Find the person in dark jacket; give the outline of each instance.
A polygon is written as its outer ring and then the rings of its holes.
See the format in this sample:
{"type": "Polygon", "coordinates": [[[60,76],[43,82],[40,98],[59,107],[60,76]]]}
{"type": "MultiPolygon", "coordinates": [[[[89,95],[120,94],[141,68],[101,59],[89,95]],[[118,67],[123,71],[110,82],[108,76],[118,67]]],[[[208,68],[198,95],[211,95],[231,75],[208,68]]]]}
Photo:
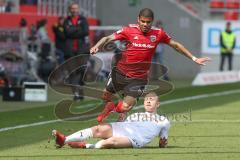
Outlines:
{"type": "Polygon", "coordinates": [[[65,18],[63,17],[59,17],[57,23],[53,25],[52,29],[55,36],[55,51],[58,58],[56,59],[58,59],[58,63],[61,64],[64,62],[64,55],[66,54],[65,49],[66,51],[66,44],[65,46],[66,40],[64,30],[64,22],[65,18]]]}
{"type": "MultiPolygon", "coordinates": [[[[89,46],[90,48],[88,41],[89,28],[87,20],[84,16],[80,15],[80,8],[78,4],[77,3],[73,3],[69,6],[69,10],[70,16],[67,17],[64,23],[64,30],[66,38],[66,51],[64,56],[65,60],[66,60],[74,56],[81,55],[85,55],[87,52],[89,55],[89,46]]],[[[78,88],[74,87],[73,89],[74,95],[74,100],[82,100],[83,98],[83,91],[81,88],[84,84],[83,79],[83,77],[85,70],[82,66],[81,68],[77,70],[72,74],[70,79],[70,83],[74,85],[80,85],[80,88],[78,86],[78,88]]]]}

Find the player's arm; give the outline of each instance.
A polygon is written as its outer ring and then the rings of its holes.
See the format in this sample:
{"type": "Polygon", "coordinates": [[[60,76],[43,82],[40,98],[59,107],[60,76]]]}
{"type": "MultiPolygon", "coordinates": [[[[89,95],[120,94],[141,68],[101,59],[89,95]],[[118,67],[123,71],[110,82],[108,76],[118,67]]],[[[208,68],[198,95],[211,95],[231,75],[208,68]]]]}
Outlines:
{"type": "Polygon", "coordinates": [[[166,148],[167,146],[168,141],[165,137],[161,138],[160,136],[159,143],[159,148],[166,148]]]}
{"type": "Polygon", "coordinates": [[[159,147],[162,148],[166,148],[168,143],[168,134],[171,124],[170,126],[170,122],[166,117],[165,120],[162,122],[163,126],[163,127],[160,132],[159,135],[160,140],[159,141],[159,147]]]}
{"type": "Polygon", "coordinates": [[[173,48],[178,52],[192,60],[196,63],[200,65],[205,65],[205,62],[210,60],[210,58],[206,57],[198,58],[192,55],[193,54],[180,43],[171,39],[169,43],[168,44],[169,46],[173,48]]]}
{"type": "Polygon", "coordinates": [[[99,51],[99,47],[100,48],[106,44],[114,40],[115,40],[115,38],[114,34],[107,36],[100,39],[95,46],[93,46],[90,50],[90,54],[95,54],[99,51]]]}

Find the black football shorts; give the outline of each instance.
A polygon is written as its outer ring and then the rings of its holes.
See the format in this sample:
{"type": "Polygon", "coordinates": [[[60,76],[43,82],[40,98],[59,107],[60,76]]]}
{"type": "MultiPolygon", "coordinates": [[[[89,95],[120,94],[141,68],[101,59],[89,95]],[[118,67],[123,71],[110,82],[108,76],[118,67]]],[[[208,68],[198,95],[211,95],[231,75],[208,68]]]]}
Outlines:
{"type": "Polygon", "coordinates": [[[131,96],[136,98],[142,96],[144,91],[145,86],[147,85],[148,81],[145,79],[136,78],[128,77],[115,68],[113,68],[111,73],[109,75],[108,79],[106,83],[106,90],[112,93],[116,93],[120,91],[122,91],[124,96],[131,96]]]}

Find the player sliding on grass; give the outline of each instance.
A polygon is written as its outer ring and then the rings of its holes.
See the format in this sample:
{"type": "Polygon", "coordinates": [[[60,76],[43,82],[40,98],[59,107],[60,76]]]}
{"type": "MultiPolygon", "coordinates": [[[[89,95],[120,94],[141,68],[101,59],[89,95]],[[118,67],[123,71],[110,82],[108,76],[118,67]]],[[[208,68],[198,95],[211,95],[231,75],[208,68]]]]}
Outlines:
{"type": "Polygon", "coordinates": [[[73,148],[129,148],[131,147],[136,148],[140,148],[144,146],[148,143],[155,137],[159,135],[160,137],[159,143],[159,147],[166,147],[167,143],[168,133],[169,127],[170,129],[170,124],[169,120],[165,117],[157,114],[157,110],[160,104],[158,97],[155,93],[151,92],[145,96],[144,100],[144,104],[145,112],[135,113],[129,116],[128,117],[125,122],[116,122],[108,124],[103,124],[82,130],[65,137],[64,135],[59,132],[55,130],[52,132],[56,139],[56,144],[60,148],[66,144],[73,148]],[[95,138],[99,138],[103,139],[94,144],[88,144],[83,141],[92,137],[95,138]]]}
{"type": "Polygon", "coordinates": [[[112,69],[111,75],[106,83],[106,87],[103,94],[103,99],[106,103],[105,107],[101,114],[97,118],[98,122],[102,122],[104,118],[108,116],[110,112],[114,111],[120,113],[125,113],[129,111],[134,105],[136,101],[136,98],[141,96],[143,92],[144,86],[147,85],[148,74],[151,63],[152,58],[156,48],[159,43],[164,43],[168,45],[191,60],[200,65],[205,65],[205,62],[209,60],[209,57],[198,58],[192,55],[192,53],[186,49],[183,45],[176,41],[171,38],[163,29],[152,27],[152,24],[154,19],[154,15],[152,9],[145,8],[140,11],[138,18],[138,24],[130,24],[129,26],[125,27],[109,36],[104,37],[94,46],[90,49],[90,53],[93,54],[97,53],[103,46],[112,41],[118,40],[123,41],[123,40],[127,41],[126,49],[123,53],[115,68],[112,69]],[[122,90],[124,94],[123,101],[119,101],[116,105],[111,100],[111,96],[115,93],[122,90]]]}

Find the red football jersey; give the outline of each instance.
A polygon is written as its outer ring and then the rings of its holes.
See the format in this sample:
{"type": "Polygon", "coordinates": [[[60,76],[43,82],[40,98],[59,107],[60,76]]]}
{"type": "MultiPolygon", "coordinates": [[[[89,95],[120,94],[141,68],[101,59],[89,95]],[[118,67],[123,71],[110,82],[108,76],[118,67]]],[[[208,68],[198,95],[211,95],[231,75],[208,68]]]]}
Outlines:
{"type": "Polygon", "coordinates": [[[155,28],[157,27],[152,27],[149,32],[145,33],[143,33],[140,29],[138,24],[130,24],[129,26],[125,27],[124,27],[120,30],[114,33],[115,39],[121,41],[126,40],[127,42],[126,49],[122,52],[122,57],[118,62],[117,66],[118,70],[124,74],[129,77],[138,78],[142,78],[147,79],[149,70],[151,64],[152,58],[156,48],[159,43],[164,43],[168,44],[170,42],[171,38],[163,29],[155,28]]]}

